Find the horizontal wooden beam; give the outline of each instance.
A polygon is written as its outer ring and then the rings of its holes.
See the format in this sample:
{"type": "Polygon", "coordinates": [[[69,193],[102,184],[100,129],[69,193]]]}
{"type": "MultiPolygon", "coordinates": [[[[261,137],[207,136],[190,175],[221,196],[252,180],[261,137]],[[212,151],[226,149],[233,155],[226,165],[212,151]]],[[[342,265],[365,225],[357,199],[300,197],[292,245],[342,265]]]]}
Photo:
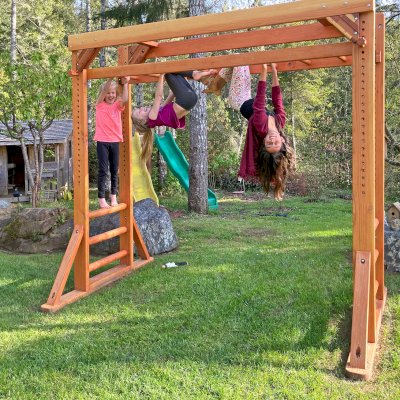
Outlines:
{"type": "Polygon", "coordinates": [[[206,34],[294,22],[310,20],[349,13],[374,11],[375,7],[375,0],[348,0],[344,1],[330,0],[317,1],[313,0],[304,0],[293,2],[233,11],[222,13],[191,17],[139,25],[85,33],[69,36],[68,46],[71,51],[89,48],[95,48],[153,41],[195,35],[206,34]]]}
{"type": "Polygon", "coordinates": [[[331,44],[324,45],[289,48],[283,48],[274,50],[257,52],[234,54],[219,56],[169,61],[154,63],[135,64],[103,68],[90,69],[87,73],[88,79],[99,79],[104,78],[155,74],[200,69],[217,68],[261,64],[265,63],[297,61],[306,59],[309,60],[330,57],[348,56],[352,54],[352,44],[348,42],[343,43],[331,44]]]}
{"type": "MultiPolygon", "coordinates": [[[[278,63],[277,68],[279,72],[286,72],[306,70],[325,68],[341,67],[346,66],[352,66],[352,56],[347,57],[345,61],[342,60],[338,57],[325,58],[321,59],[307,60],[310,63],[305,65],[303,61],[292,61],[290,62],[278,63]]],[[[252,74],[259,73],[261,72],[261,66],[251,66],[250,70],[252,74]]]]}
{"type": "Polygon", "coordinates": [[[312,23],[312,24],[293,26],[271,29],[263,29],[246,32],[219,35],[210,37],[201,38],[159,43],[158,48],[152,48],[148,53],[146,58],[165,57],[169,56],[226,50],[244,48],[248,48],[256,46],[281,44],[323,39],[342,37],[342,33],[332,26],[325,27],[318,23],[312,23]]]}
{"type": "MultiPolygon", "coordinates": [[[[314,69],[327,68],[331,68],[347,66],[352,66],[352,57],[350,56],[348,57],[343,57],[343,59],[339,57],[335,57],[319,59],[310,60],[309,59],[310,63],[306,65],[301,61],[286,62],[282,63],[277,63],[277,68],[279,72],[286,72],[306,70],[314,69]]],[[[158,74],[152,74],[152,76],[147,75],[133,76],[132,75],[131,80],[135,83],[145,83],[156,82],[158,79],[158,74]]],[[[250,72],[253,74],[257,74],[261,72],[261,65],[254,65],[250,67],[250,72]]]]}

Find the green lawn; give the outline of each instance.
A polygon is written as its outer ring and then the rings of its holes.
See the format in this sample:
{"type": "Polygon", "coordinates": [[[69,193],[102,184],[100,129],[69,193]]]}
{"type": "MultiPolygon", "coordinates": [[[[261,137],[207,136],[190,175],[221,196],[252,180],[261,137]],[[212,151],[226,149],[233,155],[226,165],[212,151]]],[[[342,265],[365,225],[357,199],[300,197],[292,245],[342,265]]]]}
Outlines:
{"type": "MultiPolygon", "coordinates": [[[[344,377],[344,366],[349,349],[352,296],[351,243],[351,202],[343,200],[309,203],[301,199],[289,199],[280,204],[270,199],[261,200],[222,198],[219,211],[206,216],[185,214],[173,221],[180,243],[179,250],[162,256],[132,275],[52,315],[39,313],[39,308],[46,300],[63,254],[17,255],[0,253],[0,399],[308,399],[400,399],[400,275],[386,275],[389,294],[381,335],[379,357],[374,380],[370,382],[353,382],[344,377]],[[188,266],[165,270],[160,266],[167,261],[188,261],[188,266]]],[[[163,201],[170,209],[186,209],[185,198],[163,201]]]]}

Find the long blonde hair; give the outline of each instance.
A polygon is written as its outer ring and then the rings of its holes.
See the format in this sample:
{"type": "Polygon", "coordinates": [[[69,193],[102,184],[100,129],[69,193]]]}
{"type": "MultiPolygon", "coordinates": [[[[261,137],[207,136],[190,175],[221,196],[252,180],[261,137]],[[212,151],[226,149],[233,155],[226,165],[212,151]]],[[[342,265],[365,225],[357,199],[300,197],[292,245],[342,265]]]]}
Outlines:
{"type": "Polygon", "coordinates": [[[141,159],[146,162],[151,158],[152,153],[153,149],[153,145],[154,135],[152,129],[148,125],[147,120],[136,118],[132,114],[132,122],[136,132],[143,134],[143,138],[141,155],[141,159]]]}

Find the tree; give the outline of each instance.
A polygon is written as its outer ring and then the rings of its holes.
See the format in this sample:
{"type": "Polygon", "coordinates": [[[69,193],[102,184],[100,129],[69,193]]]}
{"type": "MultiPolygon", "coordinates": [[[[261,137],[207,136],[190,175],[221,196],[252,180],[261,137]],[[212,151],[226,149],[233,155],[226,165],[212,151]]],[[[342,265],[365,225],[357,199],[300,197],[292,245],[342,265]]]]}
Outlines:
{"type": "Polygon", "coordinates": [[[174,0],[128,0],[104,12],[106,18],[115,20],[115,25],[118,26],[147,23],[167,19],[173,7],[174,0]]]}
{"type": "MultiPolygon", "coordinates": [[[[198,97],[198,101],[196,105],[190,112],[190,143],[189,166],[189,182],[188,203],[189,211],[193,211],[197,213],[206,214],[208,210],[208,200],[207,196],[208,182],[208,159],[207,136],[207,125],[206,96],[202,92],[200,82],[193,82],[194,88],[198,97]]],[[[204,0],[189,0],[189,12],[190,16],[202,15],[205,11],[205,5],[204,0]]],[[[199,54],[194,54],[193,57],[199,57],[199,54]]]]}
{"type": "Polygon", "coordinates": [[[2,133],[20,141],[27,175],[32,192],[32,206],[36,207],[39,203],[44,160],[44,136],[46,131],[51,125],[53,120],[64,116],[69,105],[70,93],[68,89],[69,80],[64,69],[59,67],[59,58],[55,56],[45,58],[40,54],[36,53],[32,55],[32,60],[29,64],[9,65],[5,70],[4,80],[0,84],[0,120],[6,128],[2,133]],[[28,157],[27,144],[33,145],[33,160],[28,157]]]}
{"type": "Polygon", "coordinates": [[[63,44],[64,31],[57,24],[58,20],[54,17],[54,13],[61,10],[56,6],[65,7],[66,2],[55,2],[47,7],[39,7],[39,3],[21,5],[21,12],[17,14],[16,1],[11,1],[9,53],[1,48],[0,57],[3,66],[0,72],[0,121],[5,127],[3,133],[20,141],[29,183],[32,189],[32,206],[38,206],[44,161],[44,134],[54,120],[65,115],[70,96],[69,89],[70,85],[66,72],[66,50],[63,44]],[[30,159],[27,150],[27,144],[32,144],[34,149],[33,159],[30,159]],[[25,17],[28,8],[30,12],[28,21],[25,17]],[[29,34],[21,36],[20,32],[29,34]],[[18,31],[17,24],[19,20],[18,31]]]}

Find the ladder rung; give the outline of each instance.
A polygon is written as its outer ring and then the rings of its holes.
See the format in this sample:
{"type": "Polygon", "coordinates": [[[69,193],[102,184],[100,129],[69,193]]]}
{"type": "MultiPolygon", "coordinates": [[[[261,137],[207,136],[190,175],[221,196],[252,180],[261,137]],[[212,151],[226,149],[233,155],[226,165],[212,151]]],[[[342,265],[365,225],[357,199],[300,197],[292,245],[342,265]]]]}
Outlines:
{"type": "Polygon", "coordinates": [[[376,249],[375,249],[374,254],[375,260],[375,264],[379,256],[379,251],[376,249]]]}
{"type": "Polygon", "coordinates": [[[122,258],[128,254],[128,250],[122,250],[118,252],[117,252],[106,257],[89,264],[89,271],[91,272],[102,267],[122,258]]]}
{"type": "Polygon", "coordinates": [[[380,223],[378,218],[375,218],[375,225],[374,229],[376,230],[379,225],[379,223],[380,223]]]}
{"type": "Polygon", "coordinates": [[[116,206],[109,208],[102,208],[89,212],[89,217],[90,219],[95,218],[106,215],[112,214],[123,210],[127,208],[127,206],[125,203],[121,203],[116,206]]]}
{"type": "Polygon", "coordinates": [[[114,237],[119,236],[127,232],[127,227],[121,227],[114,229],[89,238],[89,245],[91,245],[110,239],[114,237]]]}

